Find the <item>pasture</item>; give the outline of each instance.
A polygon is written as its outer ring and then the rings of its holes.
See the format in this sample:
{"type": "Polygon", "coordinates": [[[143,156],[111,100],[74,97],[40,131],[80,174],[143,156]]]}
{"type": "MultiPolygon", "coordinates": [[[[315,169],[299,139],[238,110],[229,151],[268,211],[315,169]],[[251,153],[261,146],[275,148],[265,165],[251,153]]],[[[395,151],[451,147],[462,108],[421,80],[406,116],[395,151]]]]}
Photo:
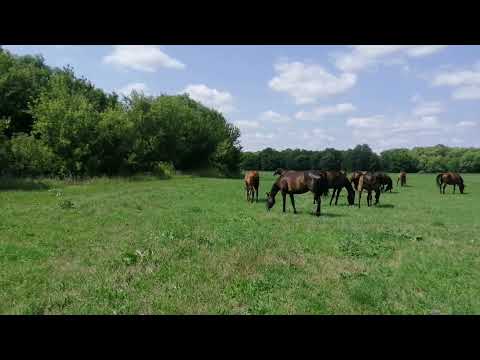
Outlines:
{"type": "Polygon", "coordinates": [[[270,173],[262,172],[260,179],[259,203],[246,203],[243,179],[222,179],[180,176],[165,181],[153,178],[115,179],[102,178],[75,184],[42,179],[36,182],[19,181],[0,184],[0,313],[5,314],[432,314],[480,314],[480,175],[464,175],[466,186],[465,195],[452,194],[453,187],[448,186],[445,195],[440,195],[435,182],[435,174],[409,174],[405,188],[396,187],[397,174],[391,174],[394,181],[393,193],[382,193],[379,206],[367,208],[366,195],[362,196],[362,209],[346,206],[346,192],[343,188],[337,207],[327,205],[330,199],[322,198],[321,217],[313,217],[312,193],[295,196],[298,214],[294,215],[287,195],[287,214],[282,214],[281,194],[270,213],[265,209],[265,195],[275,179],[270,173]]]}

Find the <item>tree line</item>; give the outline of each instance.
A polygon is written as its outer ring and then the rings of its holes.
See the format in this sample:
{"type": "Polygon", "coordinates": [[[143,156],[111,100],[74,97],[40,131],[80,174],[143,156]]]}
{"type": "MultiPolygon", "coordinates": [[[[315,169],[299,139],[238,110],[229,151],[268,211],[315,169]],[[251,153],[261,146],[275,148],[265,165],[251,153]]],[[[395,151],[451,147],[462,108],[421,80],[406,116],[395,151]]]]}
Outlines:
{"type": "Polygon", "coordinates": [[[36,176],[41,175],[66,176],[121,175],[139,172],[160,172],[174,168],[183,170],[210,169],[221,175],[231,176],[239,173],[241,153],[239,129],[227,121],[221,113],[206,107],[185,95],[173,95],[149,96],[134,92],[128,96],[120,98],[116,93],[108,93],[96,87],[87,79],[77,77],[71,67],[55,68],[46,65],[42,56],[17,56],[0,47],[0,173],[18,176],[36,176]]]}
{"type": "Polygon", "coordinates": [[[283,168],[295,170],[316,169],[353,171],[360,170],[396,172],[402,171],[413,172],[424,172],[428,173],[450,171],[471,173],[480,172],[480,149],[474,148],[449,147],[442,145],[427,147],[416,147],[412,149],[393,149],[384,151],[378,156],[368,145],[364,144],[348,150],[338,150],[330,148],[320,151],[310,151],[298,149],[288,149],[279,151],[269,148],[256,152],[242,152],[241,168],[245,170],[253,169],[270,171],[279,168],[283,168]]]}

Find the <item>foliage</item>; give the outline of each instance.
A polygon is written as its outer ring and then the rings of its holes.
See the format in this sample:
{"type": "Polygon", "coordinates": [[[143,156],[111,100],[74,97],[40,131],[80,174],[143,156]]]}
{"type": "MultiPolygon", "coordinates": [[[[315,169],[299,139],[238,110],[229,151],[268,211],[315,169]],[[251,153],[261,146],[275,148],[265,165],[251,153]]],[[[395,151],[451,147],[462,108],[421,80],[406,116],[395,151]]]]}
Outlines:
{"type": "Polygon", "coordinates": [[[157,171],[159,162],[169,162],[176,168],[186,170],[213,168],[227,176],[239,174],[241,150],[238,140],[240,135],[239,130],[228,122],[222,114],[191,99],[186,95],[149,97],[135,92],[120,100],[115,93],[107,93],[97,88],[85,78],[78,78],[70,66],[60,69],[46,66],[41,56],[15,56],[0,48],[0,130],[0,165],[3,170],[23,174],[27,168],[34,172],[41,171],[48,175],[53,169],[33,162],[33,153],[21,154],[17,145],[14,157],[8,149],[22,141],[32,149],[41,145],[40,156],[55,156],[56,174],[61,176],[110,175],[157,171]],[[15,133],[27,134],[15,140],[15,133]]]}
{"type": "Polygon", "coordinates": [[[372,151],[369,146],[364,144],[348,150],[337,150],[329,148],[322,151],[308,151],[298,149],[294,150],[288,149],[278,152],[270,147],[258,152],[243,152],[241,159],[241,168],[245,170],[266,170],[270,171],[277,168],[283,168],[295,170],[317,169],[332,170],[366,170],[375,171],[382,170],[392,172],[406,171],[410,173],[419,172],[426,172],[430,173],[446,171],[469,172],[480,172],[480,148],[452,148],[441,145],[429,147],[419,147],[412,149],[394,149],[383,151],[379,156],[372,151]]]}

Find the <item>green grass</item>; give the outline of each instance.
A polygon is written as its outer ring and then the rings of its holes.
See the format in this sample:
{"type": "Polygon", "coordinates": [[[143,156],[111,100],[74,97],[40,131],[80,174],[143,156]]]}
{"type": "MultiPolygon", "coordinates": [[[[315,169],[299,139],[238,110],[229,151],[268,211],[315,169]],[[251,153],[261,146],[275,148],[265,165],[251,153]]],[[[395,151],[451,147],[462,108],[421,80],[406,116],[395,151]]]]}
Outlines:
{"type": "Polygon", "coordinates": [[[0,183],[0,313],[7,314],[378,314],[480,314],[480,175],[465,175],[466,195],[452,194],[452,187],[447,187],[447,194],[440,196],[433,174],[408,175],[408,188],[394,188],[394,193],[381,194],[380,206],[367,208],[366,195],[362,196],[362,209],[347,207],[345,189],[341,194],[338,207],[330,207],[323,198],[321,218],[313,216],[312,194],[296,196],[298,214],[294,215],[288,198],[286,215],[282,213],[281,195],[271,212],[266,212],[264,198],[274,180],[270,173],[261,173],[259,204],[246,203],[242,180],[219,179],[181,176],[168,180],[138,179],[98,179],[74,185],[51,180],[0,183]]]}

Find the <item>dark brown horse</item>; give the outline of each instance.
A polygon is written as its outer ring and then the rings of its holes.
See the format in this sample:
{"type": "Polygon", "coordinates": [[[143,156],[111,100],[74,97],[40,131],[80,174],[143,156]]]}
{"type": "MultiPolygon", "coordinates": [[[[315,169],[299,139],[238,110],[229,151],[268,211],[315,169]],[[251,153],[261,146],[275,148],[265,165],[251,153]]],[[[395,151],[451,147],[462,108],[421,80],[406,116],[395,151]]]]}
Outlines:
{"type": "Polygon", "coordinates": [[[361,175],[359,179],[357,189],[359,197],[358,203],[359,209],[360,207],[362,191],[366,190],[368,194],[367,197],[367,206],[371,206],[372,198],[372,191],[375,191],[375,205],[378,204],[380,196],[380,180],[372,173],[368,172],[361,175]]]}
{"type": "Polygon", "coordinates": [[[390,176],[389,176],[382,172],[376,172],[375,175],[379,181],[380,183],[380,190],[383,191],[389,191],[391,192],[393,188],[393,182],[390,176]]]}
{"type": "Polygon", "coordinates": [[[447,173],[442,173],[437,175],[436,180],[436,182],[440,190],[440,193],[442,193],[442,183],[443,185],[443,194],[445,194],[445,189],[447,185],[452,185],[454,186],[453,193],[455,193],[456,185],[460,186],[459,187],[460,193],[462,194],[464,193],[464,189],[466,186],[464,183],[463,179],[459,174],[452,172],[445,172],[447,173]]]}
{"type": "Polygon", "coordinates": [[[278,192],[281,192],[283,200],[283,212],[285,212],[286,200],[286,195],[289,193],[294,213],[296,213],[294,198],[294,194],[303,194],[309,191],[313,193],[317,203],[316,216],[320,216],[321,195],[326,191],[328,187],[327,176],[325,172],[301,171],[288,171],[278,178],[272,186],[271,191],[266,193],[267,197],[267,210],[269,210],[275,205],[275,197],[278,192]]]}
{"type": "Polygon", "coordinates": [[[245,188],[247,197],[247,201],[249,201],[253,202],[255,193],[256,193],[256,200],[258,203],[258,192],[260,179],[257,171],[250,171],[245,174],[245,188]]]}
{"type": "Polygon", "coordinates": [[[401,171],[398,178],[397,179],[397,187],[399,182],[400,181],[402,187],[406,185],[406,172],[402,171],[401,171]]]}
{"type": "Polygon", "coordinates": [[[365,171],[354,171],[351,176],[349,180],[353,185],[354,189],[357,190],[358,186],[358,184],[359,180],[362,175],[368,173],[365,171]]]}
{"type": "MultiPolygon", "coordinates": [[[[351,183],[347,177],[343,172],[339,171],[326,171],[327,176],[328,188],[333,190],[330,202],[330,207],[335,196],[335,206],[338,202],[339,195],[343,188],[345,187],[348,193],[347,198],[349,205],[354,205],[355,193],[354,189],[352,187],[351,183]]],[[[314,201],[315,204],[315,198],[314,201]]]]}

